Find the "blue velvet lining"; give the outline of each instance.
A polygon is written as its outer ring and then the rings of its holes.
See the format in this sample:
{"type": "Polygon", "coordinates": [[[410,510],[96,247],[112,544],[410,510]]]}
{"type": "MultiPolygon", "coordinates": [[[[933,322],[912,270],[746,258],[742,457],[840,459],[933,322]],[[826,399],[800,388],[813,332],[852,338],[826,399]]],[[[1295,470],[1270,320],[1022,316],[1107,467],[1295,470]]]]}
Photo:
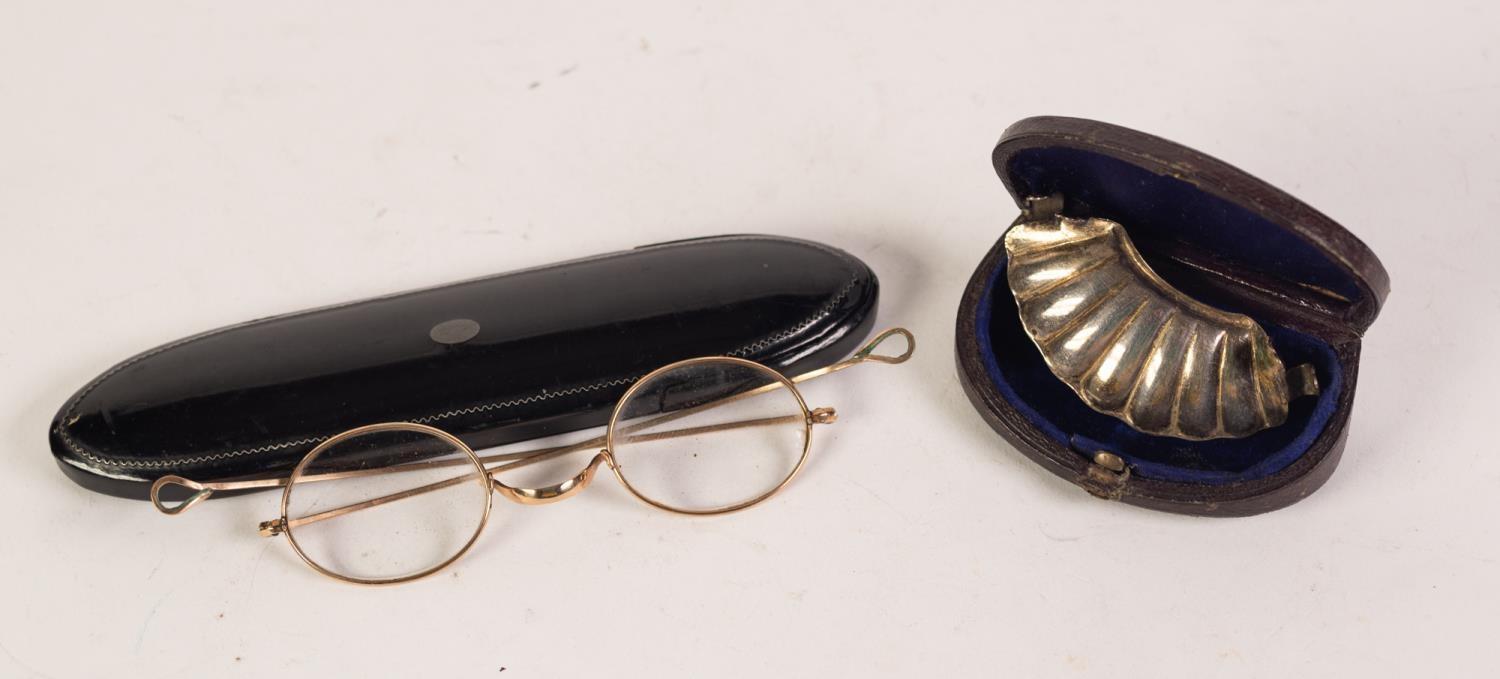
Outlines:
{"type": "MultiPolygon", "coordinates": [[[[1323,389],[1317,397],[1293,400],[1287,423],[1248,437],[1197,442],[1142,434],[1114,417],[1093,411],[1048,369],[1037,348],[1022,328],[1002,265],[992,272],[978,306],[977,325],[983,364],[1002,397],[1045,435],[1083,455],[1105,449],[1120,455],[1142,477],[1174,482],[1220,484],[1264,478],[1285,469],[1303,455],[1333,417],[1343,385],[1342,370],[1334,349],[1318,338],[1259,319],[1286,366],[1312,363],[1323,389]]],[[[1115,158],[1077,149],[1046,147],[1016,151],[1007,169],[1018,195],[1064,194],[1069,214],[1105,217],[1122,223],[1148,259],[1151,242],[1179,241],[1262,271],[1274,272],[1354,298],[1360,294],[1355,282],[1312,244],[1249,211],[1173,178],[1159,175],[1115,158]]],[[[1204,300],[1234,312],[1233,299],[1204,300]]]]}
{"type": "Polygon", "coordinates": [[[1116,158],[1084,150],[1058,147],[1044,147],[1019,150],[1010,159],[1007,171],[1018,195],[1041,196],[1060,193],[1067,199],[1067,213],[1105,218],[1124,224],[1142,253],[1150,253],[1152,242],[1173,241],[1182,242],[1256,270],[1274,273],[1285,278],[1337,292],[1352,301],[1363,295],[1353,278],[1314,245],[1245,208],[1212,195],[1184,181],[1159,175],[1116,158]]]}

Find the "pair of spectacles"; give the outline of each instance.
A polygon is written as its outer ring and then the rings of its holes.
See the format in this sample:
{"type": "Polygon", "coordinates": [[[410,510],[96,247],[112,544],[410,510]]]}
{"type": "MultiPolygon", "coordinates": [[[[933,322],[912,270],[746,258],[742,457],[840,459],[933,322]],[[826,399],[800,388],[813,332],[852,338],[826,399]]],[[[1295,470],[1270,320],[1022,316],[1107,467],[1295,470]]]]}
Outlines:
{"type": "Polygon", "coordinates": [[[285,535],[297,555],[317,572],[343,581],[364,584],[394,584],[426,577],[453,563],[472,547],[489,521],[495,493],[520,504],[544,504],[568,498],[589,485],[600,466],[607,466],[627,491],[652,507],[683,514],[708,515],[728,513],[756,505],[783,490],[808,461],[813,426],[834,423],[834,408],[809,408],[796,384],[867,362],[901,364],[915,352],[915,337],[902,327],[884,331],[846,360],[791,378],[757,362],[731,357],[703,357],[676,362],[642,376],[618,399],[603,435],[573,444],[481,456],[454,435],[424,424],[397,422],[367,425],[332,436],[310,451],[286,477],[202,483],[171,474],[154,481],[149,496],[160,512],[177,515],[218,492],[283,487],[279,517],[259,524],[262,536],[285,535]],[[508,484],[499,478],[502,473],[592,448],[600,450],[582,470],[559,484],[531,488],[508,484]],[[897,356],[874,353],[879,344],[895,334],[904,338],[907,348],[897,356]],[[168,505],[161,497],[163,490],[176,485],[192,492],[183,502],[168,505]]]}

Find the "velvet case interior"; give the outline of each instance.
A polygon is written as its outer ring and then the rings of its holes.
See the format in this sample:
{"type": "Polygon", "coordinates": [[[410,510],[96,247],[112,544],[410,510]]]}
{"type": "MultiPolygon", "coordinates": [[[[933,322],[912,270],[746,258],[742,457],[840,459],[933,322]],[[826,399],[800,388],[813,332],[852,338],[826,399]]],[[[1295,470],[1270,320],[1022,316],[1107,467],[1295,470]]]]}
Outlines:
{"type": "Polygon", "coordinates": [[[1221,309],[1251,316],[1265,329],[1287,368],[1306,362],[1314,367],[1322,389],[1316,397],[1294,399],[1286,423],[1244,438],[1195,441],[1142,434],[1112,416],[1094,411],[1049,370],[1036,346],[1022,328],[1003,264],[990,273],[978,305],[976,328],[982,363],[999,394],[1037,429],[1059,443],[1087,456],[1102,450],[1121,456],[1138,476],[1169,482],[1223,484],[1260,479],[1284,470],[1306,452],[1335,418],[1346,370],[1333,341],[1287,324],[1257,305],[1247,304],[1231,290],[1194,284],[1195,267],[1168,266],[1158,253],[1167,247],[1185,246],[1186,251],[1212,254],[1214,262],[1290,278],[1307,289],[1324,291],[1353,305],[1363,293],[1358,282],[1320,250],[1297,235],[1243,207],[1202,190],[1189,183],[1102,153],[1060,146],[1017,149],[998,168],[1017,197],[1062,194],[1068,217],[1102,217],[1122,224],[1148,262],[1168,282],[1221,309]]]}

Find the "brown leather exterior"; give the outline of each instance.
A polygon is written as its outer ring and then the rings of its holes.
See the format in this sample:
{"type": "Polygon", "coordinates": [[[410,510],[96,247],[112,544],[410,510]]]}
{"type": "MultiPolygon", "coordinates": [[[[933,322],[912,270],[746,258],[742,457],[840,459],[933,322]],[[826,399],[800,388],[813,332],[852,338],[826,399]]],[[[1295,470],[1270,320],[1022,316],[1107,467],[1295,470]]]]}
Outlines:
{"type": "Polygon", "coordinates": [[[1191,254],[1165,253],[1170,265],[1197,269],[1199,285],[1234,291],[1251,307],[1279,322],[1326,339],[1335,349],[1346,379],[1333,419],[1300,459],[1271,476],[1251,481],[1216,485],[1169,482],[1108,472],[1074,450],[1043,434],[1001,396],[983,366],[977,324],[978,306],[987,282],[1006,258],[1002,240],[998,240],[978,266],[964,292],[957,317],[956,352],[959,380],[972,403],[989,425],[1036,464],[1096,496],[1163,511],[1206,516],[1248,516],[1289,506],[1315,491],[1329,479],[1343,454],[1355,392],[1361,337],[1390,291],[1389,275],[1367,246],[1331,219],[1289,195],[1221,161],[1166,140],[1108,124],[1069,118],[1027,118],[1008,128],[994,152],[995,167],[1019,205],[1027,196],[1019,195],[1004,171],[1009,155],[1022,148],[1046,145],[1084,149],[1120,158],[1159,174],[1171,176],[1247,208],[1301,235],[1349,272],[1364,292],[1363,298],[1343,307],[1321,306],[1315,297],[1250,272],[1214,270],[1194,260],[1191,254]]]}

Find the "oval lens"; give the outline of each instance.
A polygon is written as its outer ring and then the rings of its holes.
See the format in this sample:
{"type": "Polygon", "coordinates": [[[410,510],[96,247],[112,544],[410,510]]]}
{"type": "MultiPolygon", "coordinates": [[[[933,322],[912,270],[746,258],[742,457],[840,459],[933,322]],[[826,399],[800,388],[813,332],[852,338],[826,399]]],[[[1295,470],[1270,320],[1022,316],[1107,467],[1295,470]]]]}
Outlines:
{"type": "Polygon", "coordinates": [[[448,564],[469,548],[487,520],[490,504],[490,482],[474,452],[440,431],[417,425],[397,424],[365,428],[334,437],[314,451],[285,493],[287,530],[294,547],[309,563],[331,575],[363,583],[397,582],[423,576],[448,564]]]}
{"type": "Polygon", "coordinates": [[[609,446],[622,479],[631,490],[648,501],[668,509],[692,513],[713,513],[737,509],[760,501],[781,487],[800,467],[807,451],[810,427],[806,405],[787,381],[772,370],[751,362],[732,359],[699,359],[672,366],[637,384],[619,405],[609,433],[609,446]]]}

